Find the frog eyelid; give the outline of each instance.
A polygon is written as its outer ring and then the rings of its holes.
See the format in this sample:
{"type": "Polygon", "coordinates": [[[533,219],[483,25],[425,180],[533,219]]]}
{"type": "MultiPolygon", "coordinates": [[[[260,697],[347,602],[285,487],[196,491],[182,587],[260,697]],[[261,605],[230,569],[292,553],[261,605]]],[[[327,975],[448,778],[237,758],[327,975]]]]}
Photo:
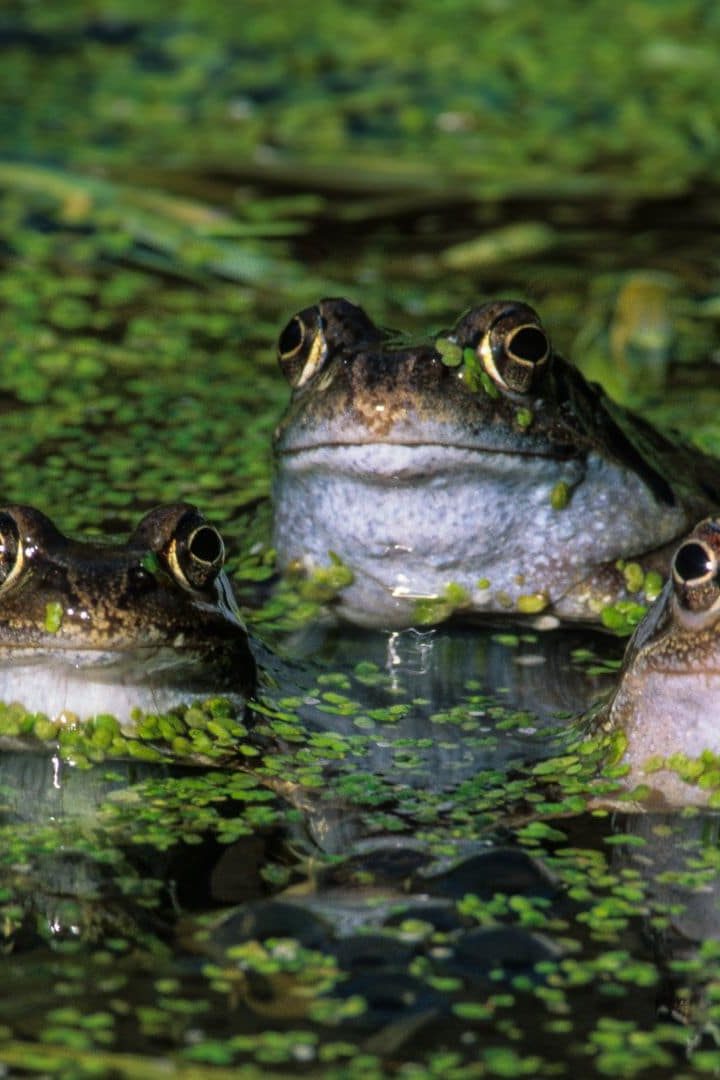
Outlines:
{"type": "Polygon", "coordinates": [[[295,388],[300,388],[306,383],[320,370],[324,363],[327,355],[327,344],[324,335],[318,332],[312,342],[305,365],[303,367],[299,377],[295,384],[295,388]]]}

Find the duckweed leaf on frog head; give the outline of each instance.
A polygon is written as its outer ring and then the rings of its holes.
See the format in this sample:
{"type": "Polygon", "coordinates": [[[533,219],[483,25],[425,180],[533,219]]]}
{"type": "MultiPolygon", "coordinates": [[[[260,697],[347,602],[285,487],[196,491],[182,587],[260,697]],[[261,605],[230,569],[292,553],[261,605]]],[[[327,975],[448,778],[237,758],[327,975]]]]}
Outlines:
{"type": "Polygon", "coordinates": [[[50,602],[46,604],[44,628],[49,633],[56,633],[61,629],[64,614],[63,605],[58,602],[50,602]]]}
{"type": "Polygon", "coordinates": [[[435,341],[435,347],[439,353],[443,364],[448,367],[457,367],[463,362],[463,351],[457,343],[452,341],[447,338],[437,338],[435,341]]]}

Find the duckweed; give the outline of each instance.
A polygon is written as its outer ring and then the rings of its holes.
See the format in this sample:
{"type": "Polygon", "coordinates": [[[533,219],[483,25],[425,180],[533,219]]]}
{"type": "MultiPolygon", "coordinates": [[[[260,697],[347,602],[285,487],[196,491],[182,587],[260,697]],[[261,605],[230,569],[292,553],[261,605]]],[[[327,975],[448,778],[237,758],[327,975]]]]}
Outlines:
{"type": "Polygon", "coordinates": [[[413,619],[416,624],[422,626],[431,626],[448,618],[456,611],[466,608],[470,605],[470,597],[466,589],[453,581],[445,586],[441,596],[415,600],[413,607],[413,619]]]}
{"type": "Polygon", "coordinates": [[[516,604],[518,611],[523,614],[532,614],[542,612],[550,603],[549,596],[545,593],[539,592],[531,594],[525,594],[518,597],[516,604]]]}
{"type": "Polygon", "coordinates": [[[50,602],[46,604],[45,613],[44,627],[47,632],[53,634],[58,632],[61,628],[64,615],[63,605],[58,602],[50,602]]]}
{"type": "Polygon", "coordinates": [[[631,592],[639,592],[644,586],[645,575],[641,567],[638,563],[630,562],[624,565],[622,569],[623,575],[627,589],[631,592]]]}
{"type": "Polygon", "coordinates": [[[571,493],[570,485],[564,481],[558,481],[553,488],[550,494],[550,504],[554,510],[561,510],[566,508],[569,504],[571,493]]]}
{"type": "Polygon", "coordinates": [[[472,348],[465,348],[462,353],[462,363],[459,376],[471,392],[477,392],[482,388],[492,397],[497,397],[497,389],[482,368],[481,362],[472,348]],[[492,389],[488,390],[487,386],[488,382],[492,389]],[[485,374],[485,381],[482,379],[485,374]]]}
{"type": "Polygon", "coordinates": [[[518,408],[515,413],[515,421],[518,427],[522,430],[528,429],[532,424],[534,419],[534,415],[531,409],[527,408],[518,408]]]}
{"type": "Polygon", "coordinates": [[[600,615],[603,626],[622,636],[628,636],[647,612],[647,606],[630,600],[622,600],[602,608],[600,615]]]}
{"type": "Polygon", "coordinates": [[[437,338],[435,341],[435,347],[439,353],[443,364],[449,367],[458,367],[463,361],[463,350],[457,343],[452,341],[447,338],[437,338]]]}

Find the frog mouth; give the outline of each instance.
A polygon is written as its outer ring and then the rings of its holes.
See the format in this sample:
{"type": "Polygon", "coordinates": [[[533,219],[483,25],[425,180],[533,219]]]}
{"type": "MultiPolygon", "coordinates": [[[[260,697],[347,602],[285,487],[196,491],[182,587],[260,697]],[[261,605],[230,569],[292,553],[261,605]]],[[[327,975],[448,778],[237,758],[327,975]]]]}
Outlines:
{"type": "Polygon", "coordinates": [[[477,476],[479,469],[508,477],[520,471],[525,475],[532,462],[539,471],[545,471],[549,462],[573,464],[568,457],[548,446],[524,447],[520,452],[516,449],[441,442],[368,442],[325,443],[285,449],[279,452],[281,470],[290,473],[329,473],[383,482],[415,477],[469,472],[477,476]]]}
{"type": "Polygon", "coordinates": [[[406,449],[414,451],[431,450],[445,450],[449,453],[456,452],[483,453],[498,453],[521,456],[565,457],[572,456],[572,451],[566,450],[562,447],[536,441],[523,447],[504,445],[499,441],[483,443],[458,440],[449,441],[441,439],[367,439],[332,440],[294,445],[278,448],[277,453],[282,457],[303,454],[361,450],[374,451],[385,448],[406,449]]]}

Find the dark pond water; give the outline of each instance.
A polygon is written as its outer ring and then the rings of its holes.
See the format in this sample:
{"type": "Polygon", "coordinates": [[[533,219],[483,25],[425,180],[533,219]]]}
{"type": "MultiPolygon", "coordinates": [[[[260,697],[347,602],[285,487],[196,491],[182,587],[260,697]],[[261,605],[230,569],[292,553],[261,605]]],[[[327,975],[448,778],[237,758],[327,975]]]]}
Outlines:
{"type": "Polygon", "coordinates": [[[258,648],[267,675],[249,738],[222,743],[182,765],[157,733],[141,745],[165,753],[152,763],[104,753],[90,742],[37,747],[7,738],[1,761],[4,973],[13,990],[0,1003],[7,1062],[19,1070],[49,1069],[53,1075],[162,1075],[168,1054],[180,1075],[246,1075],[234,1069],[253,1064],[261,1074],[399,1075],[566,1075],[577,1067],[602,1075],[694,1075],[693,1061],[711,1060],[716,916],[717,821],[711,816],[613,814],[586,801],[600,762],[579,752],[572,718],[610,686],[622,643],[606,635],[568,631],[537,633],[463,627],[386,635],[334,629],[315,623],[283,637],[274,656],[258,648]]]}

